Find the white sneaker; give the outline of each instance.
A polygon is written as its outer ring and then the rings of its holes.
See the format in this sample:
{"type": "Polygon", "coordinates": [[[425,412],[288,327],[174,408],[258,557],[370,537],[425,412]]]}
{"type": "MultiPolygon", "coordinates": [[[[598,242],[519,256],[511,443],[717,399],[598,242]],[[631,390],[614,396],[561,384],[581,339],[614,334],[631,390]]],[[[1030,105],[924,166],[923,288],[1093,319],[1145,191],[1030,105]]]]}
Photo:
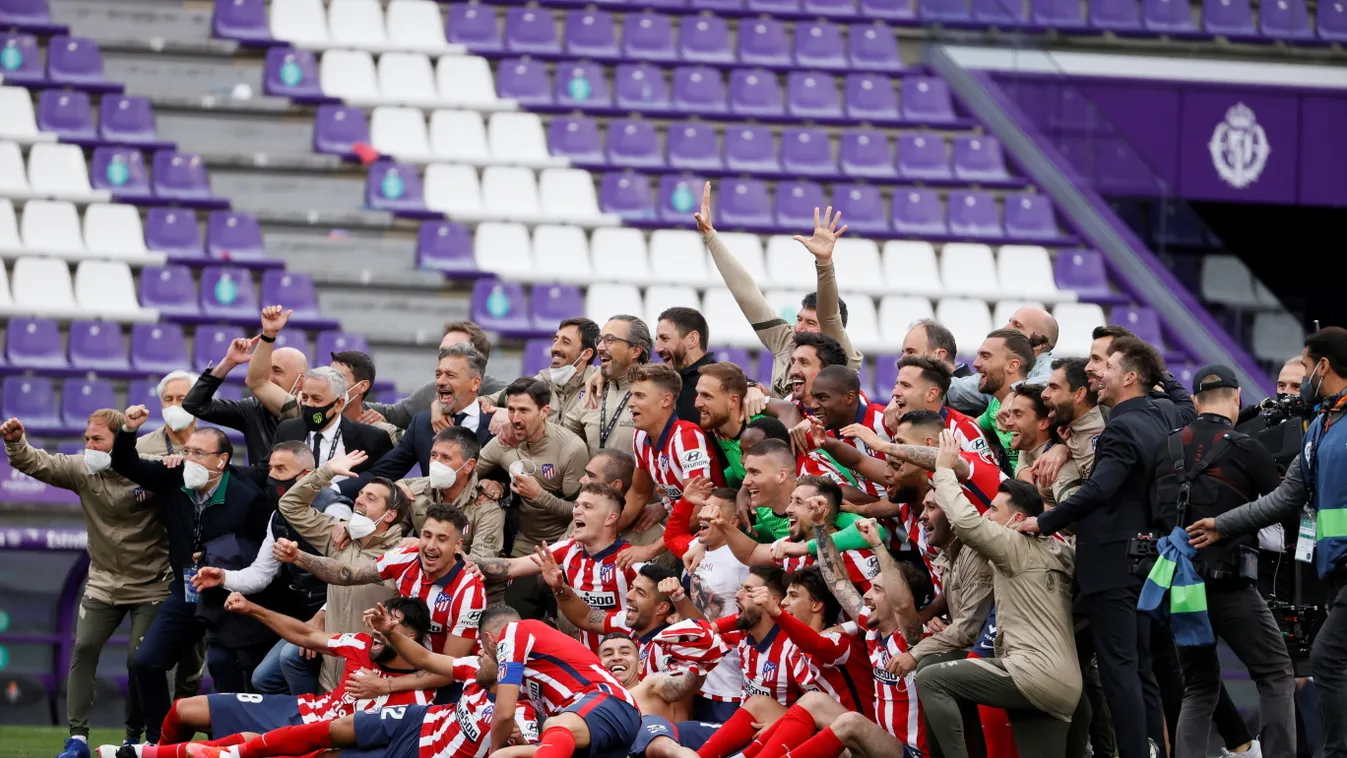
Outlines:
{"type": "Polygon", "coordinates": [[[1234,752],[1222,747],[1222,758],[1232,757],[1237,758],[1263,758],[1260,744],[1257,739],[1250,742],[1249,748],[1243,752],[1234,752]]]}
{"type": "Polygon", "coordinates": [[[1158,758],[1159,750],[1157,745],[1154,740],[1148,738],[1149,750],[1149,754],[1150,758],[1158,758]]]}

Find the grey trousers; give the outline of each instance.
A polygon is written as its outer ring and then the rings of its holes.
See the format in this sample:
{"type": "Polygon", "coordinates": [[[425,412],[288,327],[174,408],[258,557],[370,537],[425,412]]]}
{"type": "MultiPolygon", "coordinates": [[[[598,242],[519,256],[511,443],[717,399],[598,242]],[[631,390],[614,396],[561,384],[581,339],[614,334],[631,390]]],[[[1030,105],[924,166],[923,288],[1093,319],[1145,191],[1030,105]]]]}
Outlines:
{"type": "Polygon", "coordinates": [[[935,758],[968,758],[961,704],[968,702],[1002,708],[1008,712],[1018,754],[1035,758],[1065,758],[1069,723],[1039,710],[1021,694],[1002,662],[994,658],[944,662],[924,668],[917,675],[917,690],[928,723],[928,747],[935,758]]]}
{"type": "MultiPolygon", "coordinates": [[[[1264,754],[1270,756],[1294,756],[1296,747],[1294,705],[1293,699],[1295,684],[1291,661],[1278,627],[1264,601],[1253,586],[1220,588],[1208,585],[1207,599],[1208,615],[1214,634],[1225,642],[1246,667],[1259,692],[1260,736],[1264,754]]],[[[1221,672],[1216,645],[1177,648],[1185,685],[1182,707],[1177,726],[1174,750],[1176,758],[1205,758],[1221,683],[1221,672]]]]}
{"type": "Polygon", "coordinates": [[[1319,700],[1324,732],[1324,758],[1347,758],[1347,583],[1340,580],[1332,584],[1329,613],[1316,636],[1311,653],[1311,668],[1319,700]]]}

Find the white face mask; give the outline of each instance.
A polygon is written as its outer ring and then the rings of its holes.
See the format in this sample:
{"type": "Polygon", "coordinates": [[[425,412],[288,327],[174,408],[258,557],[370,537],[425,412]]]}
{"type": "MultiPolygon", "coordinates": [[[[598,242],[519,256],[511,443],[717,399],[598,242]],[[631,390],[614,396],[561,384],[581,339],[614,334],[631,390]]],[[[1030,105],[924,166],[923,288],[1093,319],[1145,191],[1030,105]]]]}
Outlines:
{"type": "Polygon", "coordinates": [[[196,418],[187,412],[180,406],[168,406],[161,409],[161,415],[166,425],[173,431],[182,431],[192,424],[196,418]]]}
{"type": "Polygon", "coordinates": [[[552,381],[555,385],[562,386],[566,384],[574,377],[578,370],[579,358],[576,362],[570,365],[549,369],[549,374],[552,381]]]}
{"type": "Polygon", "coordinates": [[[351,517],[346,524],[346,528],[352,539],[361,539],[370,535],[376,531],[377,527],[376,523],[365,515],[358,513],[353,513],[351,517]]]}
{"type": "Polygon", "coordinates": [[[360,388],[363,382],[357,384],[355,388],[346,391],[344,397],[345,405],[349,407],[355,398],[356,399],[363,390],[360,388]]]}
{"type": "Polygon", "coordinates": [[[209,470],[204,466],[194,461],[187,461],[183,463],[183,479],[184,485],[191,489],[199,489],[205,486],[209,482],[210,476],[209,470]]]}
{"type": "MultiPolygon", "coordinates": [[[[439,461],[430,461],[428,474],[431,487],[435,489],[448,489],[453,487],[457,481],[457,476],[459,469],[452,468],[446,464],[439,461]]],[[[466,461],[460,468],[467,465],[466,461]]]]}
{"type": "Polygon", "coordinates": [[[98,450],[85,448],[84,453],[84,461],[87,472],[91,475],[97,474],[109,468],[111,463],[111,458],[110,453],[98,450]]]}

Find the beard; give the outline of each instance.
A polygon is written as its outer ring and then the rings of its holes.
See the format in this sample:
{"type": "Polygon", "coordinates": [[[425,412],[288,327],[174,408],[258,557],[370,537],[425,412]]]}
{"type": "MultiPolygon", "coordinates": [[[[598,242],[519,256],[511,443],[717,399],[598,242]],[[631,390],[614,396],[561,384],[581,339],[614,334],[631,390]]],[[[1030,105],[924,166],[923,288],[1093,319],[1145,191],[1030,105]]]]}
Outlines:
{"type": "Polygon", "coordinates": [[[761,621],[762,615],[762,610],[755,607],[751,609],[742,609],[738,617],[736,624],[737,629],[745,631],[751,629],[761,621]]]}
{"type": "Polygon", "coordinates": [[[1061,427],[1068,426],[1076,420],[1076,408],[1072,405],[1058,405],[1053,408],[1049,416],[1049,421],[1053,427],[1061,427]]]}
{"type": "Polygon", "coordinates": [[[396,657],[396,651],[390,644],[383,643],[377,652],[371,651],[371,661],[381,664],[389,661],[396,657]]]}
{"type": "Polygon", "coordinates": [[[891,503],[900,504],[914,502],[917,496],[917,491],[915,487],[906,486],[908,487],[895,487],[888,490],[887,498],[891,503]]]}
{"type": "Polygon", "coordinates": [[[1001,390],[1005,382],[1004,374],[1000,376],[984,374],[979,381],[979,391],[988,394],[995,394],[1001,390]]]}

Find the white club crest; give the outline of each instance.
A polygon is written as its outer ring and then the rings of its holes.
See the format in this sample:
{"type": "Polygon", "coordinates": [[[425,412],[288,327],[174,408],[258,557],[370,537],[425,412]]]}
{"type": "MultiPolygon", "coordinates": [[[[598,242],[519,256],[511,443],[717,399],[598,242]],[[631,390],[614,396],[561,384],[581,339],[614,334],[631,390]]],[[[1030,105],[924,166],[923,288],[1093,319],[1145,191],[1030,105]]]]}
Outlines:
{"type": "Polygon", "coordinates": [[[1242,103],[1237,103],[1228,110],[1224,121],[1216,126],[1208,145],[1214,167],[1222,180],[1236,189],[1246,188],[1257,181],[1266,165],[1270,150],[1265,130],[1257,123],[1254,111],[1242,103]]]}

